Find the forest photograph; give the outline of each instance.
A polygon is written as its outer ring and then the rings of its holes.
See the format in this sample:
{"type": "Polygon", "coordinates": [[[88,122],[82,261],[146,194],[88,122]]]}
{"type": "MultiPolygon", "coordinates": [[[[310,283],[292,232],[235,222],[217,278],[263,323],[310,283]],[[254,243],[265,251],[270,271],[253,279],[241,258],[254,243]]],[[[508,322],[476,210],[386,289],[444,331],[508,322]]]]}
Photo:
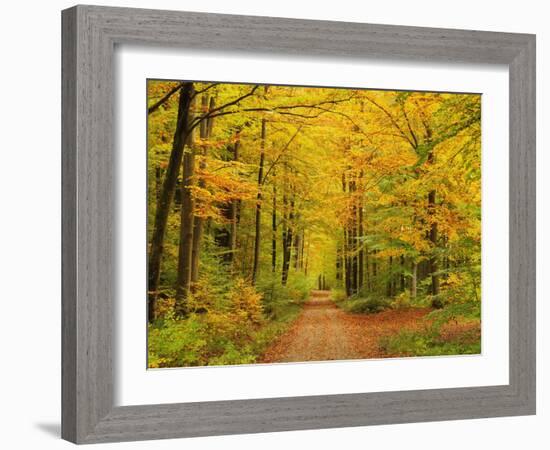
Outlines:
{"type": "Polygon", "coordinates": [[[147,368],[164,368],[481,354],[481,94],[275,85],[148,79],[147,88],[147,368]]]}

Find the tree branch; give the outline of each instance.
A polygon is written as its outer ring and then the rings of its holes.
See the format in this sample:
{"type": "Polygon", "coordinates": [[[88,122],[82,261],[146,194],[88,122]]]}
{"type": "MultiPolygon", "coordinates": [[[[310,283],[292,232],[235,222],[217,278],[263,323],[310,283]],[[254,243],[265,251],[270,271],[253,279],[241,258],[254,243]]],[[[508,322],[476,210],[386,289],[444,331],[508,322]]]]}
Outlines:
{"type": "Polygon", "coordinates": [[[394,126],[413,148],[413,149],[417,149],[416,148],[413,141],[407,135],[396,120],[386,108],[379,104],[368,96],[364,96],[368,101],[379,109],[389,118],[391,122],[394,126]]]}
{"type": "Polygon", "coordinates": [[[150,114],[154,112],[162,105],[168,101],[177,91],[183,87],[184,83],[185,82],[180,82],[180,83],[167,92],[161,99],[154,104],[149,107],[148,110],[148,114],[150,114]]]}
{"type": "Polygon", "coordinates": [[[277,157],[272,163],[268,169],[261,183],[263,185],[266,181],[271,170],[275,167],[279,160],[287,149],[288,149],[290,145],[296,137],[303,127],[303,125],[300,125],[294,134],[286,144],[277,157]]]}
{"type": "Polygon", "coordinates": [[[246,98],[252,96],[257,89],[258,89],[259,85],[255,85],[251,90],[251,91],[234,100],[230,102],[215,108],[211,110],[199,117],[194,119],[191,123],[188,132],[194,129],[198,124],[204,120],[209,119],[216,117],[220,115],[224,115],[223,113],[215,114],[217,112],[229,107],[237,104],[246,98]]]}

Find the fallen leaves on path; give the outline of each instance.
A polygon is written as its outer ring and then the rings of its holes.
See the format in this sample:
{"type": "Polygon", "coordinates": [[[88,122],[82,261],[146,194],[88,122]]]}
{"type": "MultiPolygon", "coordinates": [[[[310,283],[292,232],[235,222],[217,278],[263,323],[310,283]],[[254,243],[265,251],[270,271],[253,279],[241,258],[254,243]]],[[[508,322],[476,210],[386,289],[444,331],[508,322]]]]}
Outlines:
{"type": "Polygon", "coordinates": [[[264,363],[339,360],[377,358],[388,357],[380,351],[379,343],[381,337],[396,333],[404,329],[414,330],[422,327],[426,324],[421,319],[432,310],[428,308],[416,308],[393,310],[389,310],[374,314],[350,314],[335,306],[329,297],[329,292],[314,291],[311,298],[306,303],[300,315],[288,331],[271,346],[267,350],[259,361],[264,363]]]}

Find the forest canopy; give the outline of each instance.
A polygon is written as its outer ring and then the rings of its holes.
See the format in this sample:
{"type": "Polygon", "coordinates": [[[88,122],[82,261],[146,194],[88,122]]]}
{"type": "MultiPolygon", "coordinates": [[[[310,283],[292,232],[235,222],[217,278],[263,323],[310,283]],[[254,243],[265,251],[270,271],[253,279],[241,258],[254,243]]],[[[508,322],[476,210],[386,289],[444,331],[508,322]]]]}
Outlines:
{"type": "Polygon", "coordinates": [[[420,329],[400,329],[391,336],[381,336],[376,345],[381,356],[480,352],[479,326],[481,263],[481,95],[465,94],[154,80],[147,80],[148,211],[148,276],[149,368],[263,362],[269,346],[295,325],[313,289],[330,292],[330,305],[343,314],[396,314],[400,311],[422,316],[424,347],[415,344],[420,329]],[[450,321],[461,324],[457,332],[444,329],[450,321]],[[461,339],[444,340],[449,333],[461,339]]]}

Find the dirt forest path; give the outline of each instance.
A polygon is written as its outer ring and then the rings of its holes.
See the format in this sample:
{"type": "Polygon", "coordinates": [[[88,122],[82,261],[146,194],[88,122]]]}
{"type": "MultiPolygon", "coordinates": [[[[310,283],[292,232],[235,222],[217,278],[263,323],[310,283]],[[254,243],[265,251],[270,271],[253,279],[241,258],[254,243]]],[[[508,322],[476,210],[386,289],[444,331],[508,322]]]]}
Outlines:
{"type": "Polygon", "coordinates": [[[284,362],[319,361],[331,360],[377,358],[389,356],[381,353],[378,344],[380,337],[395,333],[404,328],[412,329],[419,326],[419,319],[428,313],[429,309],[390,310],[374,314],[350,314],[337,307],[331,300],[329,291],[312,291],[311,295],[299,316],[288,331],[269,347],[260,360],[265,363],[284,362]]]}

